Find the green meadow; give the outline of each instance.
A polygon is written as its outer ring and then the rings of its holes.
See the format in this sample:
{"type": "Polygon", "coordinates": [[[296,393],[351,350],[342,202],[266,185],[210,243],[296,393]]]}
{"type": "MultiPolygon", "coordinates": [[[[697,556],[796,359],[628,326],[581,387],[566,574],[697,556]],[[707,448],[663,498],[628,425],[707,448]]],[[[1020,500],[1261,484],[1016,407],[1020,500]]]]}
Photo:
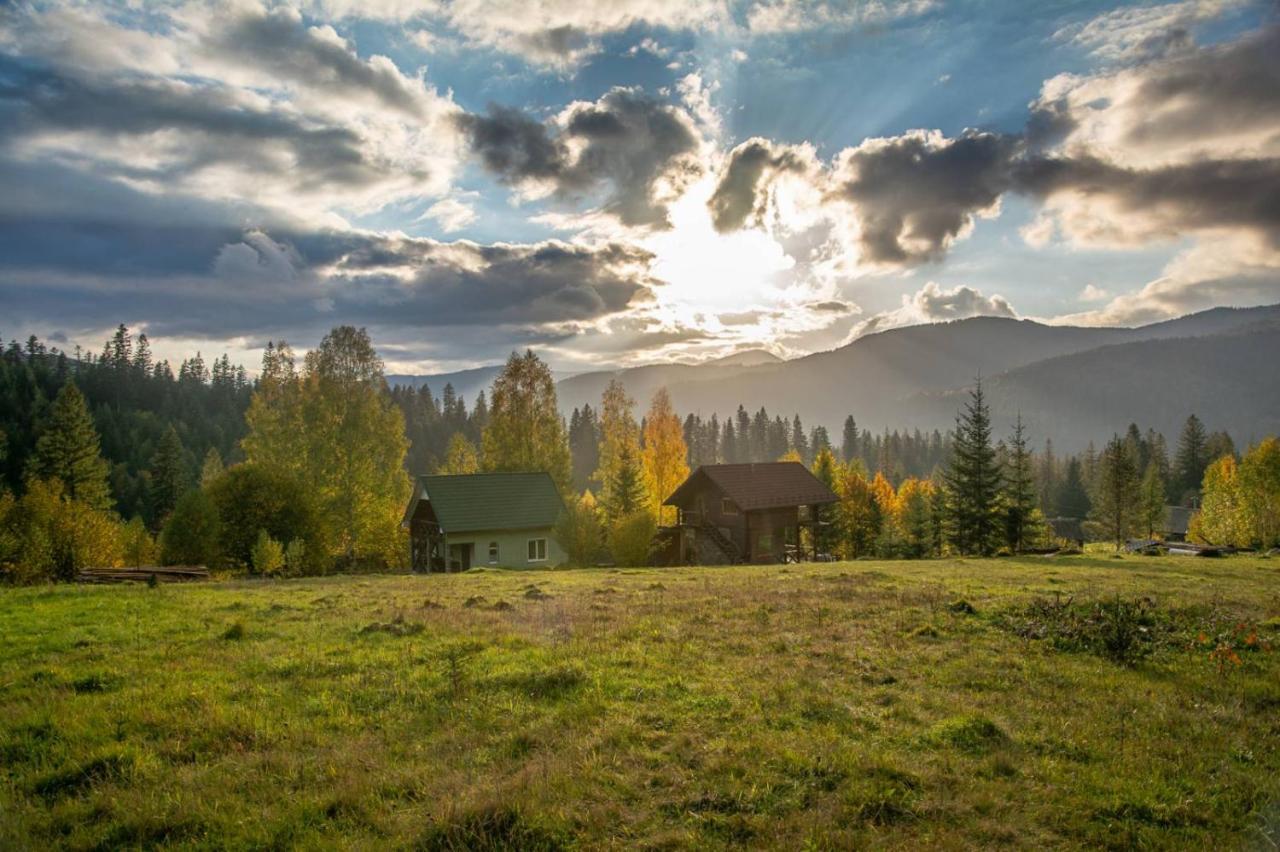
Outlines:
{"type": "Polygon", "coordinates": [[[1081,556],[714,568],[513,572],[478,570],[455,576],[345,576],[294,580],[0,589],[0,848],[186,848],[519,849],[752,848],[1275,848],[1280,841],[1280,560],[1081,556]]]}

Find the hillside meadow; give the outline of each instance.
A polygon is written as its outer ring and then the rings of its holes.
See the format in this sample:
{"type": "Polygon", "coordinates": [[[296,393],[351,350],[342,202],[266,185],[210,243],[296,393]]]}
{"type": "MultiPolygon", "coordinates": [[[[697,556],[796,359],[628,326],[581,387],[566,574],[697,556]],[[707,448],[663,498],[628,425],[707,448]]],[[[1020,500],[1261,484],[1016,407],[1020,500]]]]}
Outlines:
{"type": "Polygon", "coordinates": [[[142,847],[423,849],[993,847],[1274,848],[1280,834],[1280,560],[1087,557],[844,563],[754,567],[355,576],[179,585],[0,589],[0,847],[13,849],[142,847]]]}

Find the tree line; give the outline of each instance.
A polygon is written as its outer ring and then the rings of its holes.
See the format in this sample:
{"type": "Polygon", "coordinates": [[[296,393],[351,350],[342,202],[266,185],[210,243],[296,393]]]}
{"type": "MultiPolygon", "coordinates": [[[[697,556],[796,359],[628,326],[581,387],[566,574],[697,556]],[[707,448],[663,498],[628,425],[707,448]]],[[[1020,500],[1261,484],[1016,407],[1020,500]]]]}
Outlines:
{"type": "Polygon", "coordinates": [[[1058,458],[1050,442],[1034,452],[1019,420],[998,438],[979,382],[949,433],[869,433],[848,416],[837,448],[821,425],[806,431],[801,420],[739,409],[733,418],[678,416],[665,389],[655,392],[639,420],[623,384],[611,381],[597,408],[585,406],[562,418],[550,369],[533,352],[513,353],[491,388],[470,410],[448,385],[438,402],[428,389],[391,389],[366,331],[336,327],[300,363],[287,343],[268,343],[259,376],[252,382],[223,355],[209,370],[198,354],[178,367],[151,360],[147,339],[121,326],[100,355],[66,354],[35,340],[11,344],[0,359],[0,471],[0,567],[14,579],[69,578],[86,565],[205,563],[265,573],[396,568],[406,564],[406,540],[398,522],[410,489],[409,472],[547,471],[567,501],[558,533],[575,562],[644,563],[658,526],[675,520],[663,501],[697,464],[790,459],[806,465],[841,498],[817,545],[837,558],[989,554],[1051,544],[1050,517],[1085,519],[1093,537],[1120,543],[1127,535],[1157,535],[1167,504],[1200,504],[1192,535],[1215,544],[1275,545],[1280,496],[1280,449],[1272,438],[1239,455],[1229,435],[1209,432],[1192,414],[1171,457],[1162,434],[1133,425],[1098,450],[1058,458]]]}

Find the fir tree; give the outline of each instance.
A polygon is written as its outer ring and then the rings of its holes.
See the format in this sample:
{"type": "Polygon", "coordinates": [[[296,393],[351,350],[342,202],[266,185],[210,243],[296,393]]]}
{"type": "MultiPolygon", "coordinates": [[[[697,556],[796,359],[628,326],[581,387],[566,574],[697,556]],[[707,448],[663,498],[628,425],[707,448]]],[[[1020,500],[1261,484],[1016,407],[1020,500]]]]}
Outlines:
{"type": "Polygon", "coordinates": [[[1193,414],[1188,417],[1181,434],[1173,465],[1177,499],[1181,503],[1198,498],[1205,470],[1211,460],[1207,453],[1207,433],[1197,415],[1193,414]]]}
{"type": "Polygon", "coordinates": [[[602,505],[606,517],[611,524],[636,512],[647,507],[647,498],[640,462],[634,449],[630,444],[623,444],[619,448],[616,466],[612,481],[605,490],[608,499],[602,505]]]}
{"type": "Polygon", "coordinates": [[[224,470],[224,466],[221,456],[216,447],[210,447],[205,457],[202,467],[200,479],[200,487],[204,488],[208,486],[220,476],[224,470]]]}
{"type": "Polygon", "coordinates": [[[1054,499],[1057,516],[1082,520],[1090,515],[1091,503],[1085,482],[1082,463],[1079,458],[1072,457],[1067,464],[1066,471],[1054,499]]]}
{"type": "Polygon", "coordinates": [[[83,395],[72,381],[68,380],[59,392],[50,410],[49,418],[38,440],[28,466],[28,477],[40,479],[55,479],[60,481],[67,496],[101,510],[110,509],[111,501],[108,485],[108,466],[100,453],[100,440],[83,395]]]}
{"type": "Polygon", "coordinates": [[[1157,459],[1153,457],[1149,460],[1141,482],[1138,512],[1139,527],[1148,538],[1154,538],[1157,532],[1163,525],[1165,513],[1165,495],[1166,485],[1157,459]]]}
{"type": "Polygon", "coordinates": [[[1093,504],[1093,517],[1103,524],[1109,537],[1118,551],[1138,521],[1139,487],[1140,483],[1135,459],[1124,439],[1116,434],[1106,446],[1099,461],[1098,479],[1093,504]]]}
{"type": "Polygon", "coordinates": [[[1037,500],[1030,453],[1028,449],[1023,423],[1019,413],[1008,448],[1005,478],[1006,541],[1011,550],[1018,551],[1026,546],[1034,519],[1037,500]]]}
{"type": "Polygon", "coordinates": [[[841,452],[841,458],[847,464],[859,454],[858,442],[858,428],[852,415],[848,415],[845,420],[843,426],[841,452]]]}
{"type": "Polygon", "coordinates": [[[153,511],[153,517],[160,523],[172,511],[180,497],[186,490],[187,480],[182,443],[172,424],[162,438],[153,457],[151,472],[151,488],[153,511]]]}
{"type": "Polygon", "coordinates": [[[947,493],[949,535],[952,543],[959,552],[966,554],[989,555],[993,552],[1000,533],[999,496],[1002,485],[1002,477],[991,438],[990,413],[979,380],[970,395],[970,400],[957,418],[951,462],[944,476],[947,493]]]}

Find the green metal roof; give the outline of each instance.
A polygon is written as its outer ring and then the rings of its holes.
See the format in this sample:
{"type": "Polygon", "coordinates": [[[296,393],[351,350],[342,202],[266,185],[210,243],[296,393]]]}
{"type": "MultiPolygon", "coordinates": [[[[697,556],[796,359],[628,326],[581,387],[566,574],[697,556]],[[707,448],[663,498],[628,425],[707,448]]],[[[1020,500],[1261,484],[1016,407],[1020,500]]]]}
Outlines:
{"type": "Polygon", "coordinates": [[[492,473],[461,475],[425,475],[419,477],[406,514],[407,521],[421,500],[428,500],[446,534],[477,531],[539,529],[552,527],[565,507],[550,476],[544,472],[531,473],[492,473]]]}

